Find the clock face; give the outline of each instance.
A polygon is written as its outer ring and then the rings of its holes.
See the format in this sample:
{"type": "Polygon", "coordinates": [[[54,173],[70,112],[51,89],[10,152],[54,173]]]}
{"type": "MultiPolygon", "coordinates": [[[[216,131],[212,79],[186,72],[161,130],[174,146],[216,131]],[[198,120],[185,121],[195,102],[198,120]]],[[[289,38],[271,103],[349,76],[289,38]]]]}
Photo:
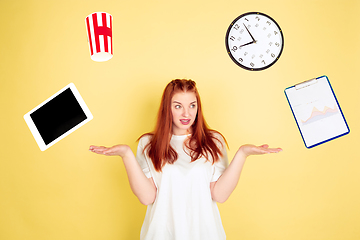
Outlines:
{"type": "Polygon", "coordinates": [[[263,70],[273,65],[279,58],[283,50],[284,42],[283,34],[281,29],[275,20],[265,14],[257,12],[251,12],[240,15],[232,22],[229,27],[226,34],[226,47],[229,55],[236,64],[245,69],[253,71],[259,70],[263,70]]]}

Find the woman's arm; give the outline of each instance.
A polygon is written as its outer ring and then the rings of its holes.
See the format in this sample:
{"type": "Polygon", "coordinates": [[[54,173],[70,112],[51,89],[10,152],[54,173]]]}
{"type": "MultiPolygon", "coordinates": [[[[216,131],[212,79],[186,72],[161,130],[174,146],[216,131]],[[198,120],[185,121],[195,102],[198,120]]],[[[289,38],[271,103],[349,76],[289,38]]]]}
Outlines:
{"type": "Polygon", "coordinates": [[[102,154],[108,156],[114,156],[118,155],[118,156],[122,157],[123,162],[127,173],[130,186],[133,192],[138,198],[142,204],[147,205],[151,204],[155,201],[156,195],[157,190],[154,182],[152,178],[147,178],[143,172],[132,151],[130,147],[126,145],[116,145],[109,148],[101,146],[100,147],[96,146],[90,146],[89,150],[93,152],[98,154],[102,154]]]}
{"type": "Polygon", "coordinates": [[[242,169],[245,163],[246,158],[251,155],[256,155],[270,153],[277,153],[283,150],[280,148],[271,148],[267,145],[258,146],[250,145],[242,145],[236,153],[233,159],[229,165],[224,172],[216,182],[211,182],[210,186],[212,198],[215,201],[222,203],[226,201],[234,190],[239,180],[242,169]]]}

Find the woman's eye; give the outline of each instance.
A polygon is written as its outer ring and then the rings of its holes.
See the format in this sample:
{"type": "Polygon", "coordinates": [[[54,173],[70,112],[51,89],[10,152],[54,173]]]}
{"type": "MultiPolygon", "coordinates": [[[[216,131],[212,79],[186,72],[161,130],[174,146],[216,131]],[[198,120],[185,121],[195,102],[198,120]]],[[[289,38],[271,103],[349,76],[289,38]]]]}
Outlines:
{"type": "Polygon", "coordinates": [[[175,105],[175,109],[180,109],[182,107],[179,105],[175,105]]]}
{"type": "Polygon", "coordinates": [[[189,107],[194,108],[197,106],[194,104],[193,104],[189,107]]]}

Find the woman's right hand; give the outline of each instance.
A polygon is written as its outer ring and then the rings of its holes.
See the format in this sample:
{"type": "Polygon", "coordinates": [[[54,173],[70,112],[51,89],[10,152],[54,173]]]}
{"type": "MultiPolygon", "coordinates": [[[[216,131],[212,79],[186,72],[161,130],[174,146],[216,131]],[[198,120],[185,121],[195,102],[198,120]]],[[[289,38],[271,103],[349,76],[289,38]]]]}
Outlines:
{"type": "Polygon", "coordinates": [[[104,155],[109,156],[115,156],[117,155],[123,157],[130,151],[131,153],[131,148],[127,145],[119,144],[121,145],[116,145],[111,147],[97,146],[95,146],[91,145],[89,149],[91,151],[95,153],[104,155]]]}

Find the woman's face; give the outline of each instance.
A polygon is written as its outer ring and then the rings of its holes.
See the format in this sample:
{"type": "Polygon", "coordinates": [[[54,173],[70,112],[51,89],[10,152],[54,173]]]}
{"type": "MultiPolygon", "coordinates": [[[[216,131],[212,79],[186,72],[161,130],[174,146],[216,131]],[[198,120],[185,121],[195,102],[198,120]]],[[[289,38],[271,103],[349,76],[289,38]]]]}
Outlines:
{"type": "Polygon", "coordinates": [[[173,135],[185,135],[190,133],[189,130],[195,120],[197,116],[197,112],[198,108],[196,96],[194,92],[179,92],[174,94],[171,101],[171,107],[173,122],[173,135]]]}

